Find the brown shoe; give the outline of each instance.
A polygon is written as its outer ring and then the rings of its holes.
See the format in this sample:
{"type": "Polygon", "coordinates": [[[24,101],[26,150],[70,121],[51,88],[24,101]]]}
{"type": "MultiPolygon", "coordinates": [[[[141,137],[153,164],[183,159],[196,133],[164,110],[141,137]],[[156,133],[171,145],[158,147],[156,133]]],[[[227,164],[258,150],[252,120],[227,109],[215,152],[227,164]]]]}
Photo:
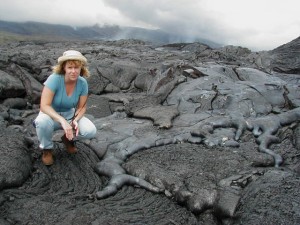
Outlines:
{"type": "Polygon", "coordinates": [[[68,153],[73,154],[77,153],[77,148],[76,150],[75,142],[73,141],[69,141],[64,134],[61,138],[61,139],[65,146],[68,153]]]}
{"type": "Polygon", "coordinates": [[[52,149],[44,149],[43,151],[42,160],[43,164],[47,166],[49,166],[53,164],[54,162],[53,158],[52,149]]]}

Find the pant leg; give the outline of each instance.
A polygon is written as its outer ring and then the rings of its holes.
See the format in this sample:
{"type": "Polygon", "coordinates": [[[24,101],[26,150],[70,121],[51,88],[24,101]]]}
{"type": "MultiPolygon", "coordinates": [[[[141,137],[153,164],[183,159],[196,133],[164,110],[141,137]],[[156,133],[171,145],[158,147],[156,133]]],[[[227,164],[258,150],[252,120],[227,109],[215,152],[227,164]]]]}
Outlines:
{"type": "Polygon", "coordinates": [[[40,148],[43,149],[52,149],[53,147],[53,143],[52,139],[53,133],[55,129],[58,125],[58,123],[54,121],[51,117],[46,114],[42,112],[40,112],[37,117],[34,121],[34,125],[36,129],[37,136],[40,144],[39,145],[40,148]]]}
{"type": "Polygon", "coordinates": [[[79,134],[77,138],[80,140],[83,139],[90,139],[94,137],[95,137],[97,130],[94,124],[88,118],[83,116],[78,122],[79,130],[79,134]]]}
{"type": "MultiPolygon", "coordinates": [[[[87,117],[83,116],[78,122],[79,130],[79,135],[75,138],[79,140],[86,139],[90,139],[94,137],[95,137],[96,133],[97,130],[95,126],[87,117]]],[[[71,118],[73,117],[75,110],[74,108],[69,111],[61,113],[60,113],[70,124],[71,122],[71,118]]]]}
{"type": "MultiPolygon", "coordinates": [[[[37,136],[40,143],[39,146],[42,149],[50,149],[54,148],[52,138],[55,131],[58,130],[62,129],[62,127],[60,123],[56,121],[55,121],[48,115],[40,111],[37,117],[34,121],[34,125],[36,129],[37,136]]],[[[74,115],[75,109],[70,109],[69,111],[63,112],[57,112],[62,116],[69,122],[70,122],[73,115],[74,115]]]]}
{"type": "MultiPolygon", "coordinates": [[[[52,139],[53,135],[56,130],[62,129],[61,124],[55,121],[49,116],[46,114],[42,112],[41,111],[35,120],[34,123],[36,130],[38,139],[40,143],[39,147],[42,149],[49,149],[53,148],[53,143],[52,139]]],[[[95,137],[96,133],[97,130],[95,126],[88,118],[84,117],[83,117],[78,121],[79,131],[78,140],[83,139],[89,139],[95,137]]],[[[75,109],[71,109],[70,111],[64,112],[60,112],[60,115],[64,117],[69,122],[70,122],[73,115],[75,109]]]]}

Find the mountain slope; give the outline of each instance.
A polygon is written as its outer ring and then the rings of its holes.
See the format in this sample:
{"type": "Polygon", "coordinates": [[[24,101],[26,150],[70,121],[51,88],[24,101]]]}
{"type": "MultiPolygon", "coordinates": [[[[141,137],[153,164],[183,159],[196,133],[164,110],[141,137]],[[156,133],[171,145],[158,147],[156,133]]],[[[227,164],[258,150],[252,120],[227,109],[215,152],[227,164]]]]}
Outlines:
{"type": "MultiPolygon", "coordinates": [[[[57,37],[71,39],[94,40],[102,39],[106,40],[129,39],[137,39],[154,43],[159,44],[167,44],[177,42],[185,42],[186,38],[184,35],[176,35],[165,32],[161,30],[153,30],[141,28],[133,27],[107,26],[99,26],[99,25],[80,27],[73,27],[66,25],[55,24],[51,24],[36,22],[17,22],[1,21],[0,19],[0,31],[3,31],[20,35],[40,36],[57,37]]],[[[213,48],[222,46],[219,44],[205,39],[199,38],[196,41],[206,44],[213,48]]]]}

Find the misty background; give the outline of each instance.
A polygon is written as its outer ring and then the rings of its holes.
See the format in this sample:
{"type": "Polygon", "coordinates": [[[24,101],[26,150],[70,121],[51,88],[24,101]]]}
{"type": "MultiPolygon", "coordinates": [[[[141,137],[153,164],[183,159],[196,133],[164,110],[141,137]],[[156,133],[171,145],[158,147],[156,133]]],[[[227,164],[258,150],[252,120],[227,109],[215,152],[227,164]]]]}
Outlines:
{"type": "MultiPolygon", "coordinates": [[[[88,0],[76,2],[69,0],[60,1],[58,0],[9,0],[11,1],[0,0],[1,5],[0,10],[0,20],[5,21],[19,22],[34,21],[44,23],[56,24],[72,26],[76,31],[84,26],[95,26],[100,27],[107,26],[134,27],[156,30],[170,34],[167,38],[174,37],[174,41],[194,42],[200,40],[206,40],[223,45],[233,45],[246,47],[254,51],[267,50],[271,50],[296,38],[300,35],[300,18],[298,14],[300,3],[298,0],[287,0],[283,1],[279,0],[229,0],[225,1],[221,0],[163,0],[159,1],[151,0],[88,0]]],[[[131,29],[126,29],[119,38],[126,38],[131,29]]],[[[147,31],[140,30],[142,33],[147,31]]]]}

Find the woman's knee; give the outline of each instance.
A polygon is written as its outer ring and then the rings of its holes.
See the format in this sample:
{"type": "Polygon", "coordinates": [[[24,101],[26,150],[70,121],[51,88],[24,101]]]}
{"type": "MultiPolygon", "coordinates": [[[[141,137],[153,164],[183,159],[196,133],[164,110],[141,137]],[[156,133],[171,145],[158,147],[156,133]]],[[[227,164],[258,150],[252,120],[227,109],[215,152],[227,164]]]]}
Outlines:
{"type": "Polygon", "coordinates": [[[84,118],[81,119],[79,124],[80,128],[79,127],[80,131],[80,135],[84,138],[91,139],[89,138],[94,138],[96,136],[97,130],[94,124],[88,119],[84,117],[84,118]]]}
{"type": "Polygon", "coordinates": [[[89,131],[90,135],[90,138],[94,138],[96,136],[97,130],[94,124],[91,125],[94,125],[90,127],[90,133],[89,131]]]}
{"type": "Polygon", "coordinates": [[[95,137],[96,135],[97,130],[94,124],[92,123],[90,123],[88,127],[87,126],[83,135],[85,138],[90,139],[95,137]]]}
{"type": "Polygon", "coordinates": [[[45,129],[49,130],[49,129],[53,128],[54,124],[54,123],[51,117],[46,114],[39,114],[35,120],[34,119],[34,124],[35,128],[40,129],[45,129]]]}

